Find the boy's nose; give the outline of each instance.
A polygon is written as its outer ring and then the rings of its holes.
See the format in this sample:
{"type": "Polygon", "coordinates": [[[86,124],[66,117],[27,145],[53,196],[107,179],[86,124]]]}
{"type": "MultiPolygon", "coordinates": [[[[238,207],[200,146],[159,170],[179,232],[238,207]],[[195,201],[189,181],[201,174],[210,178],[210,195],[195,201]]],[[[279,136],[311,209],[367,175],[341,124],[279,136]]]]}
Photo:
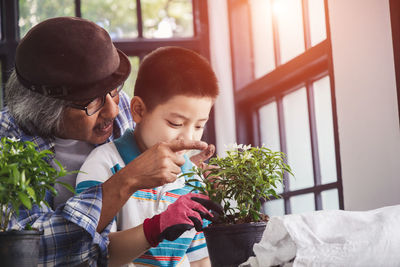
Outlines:
{"type": "Polygon", "coordinates": [[[192,140],[194,139],[193,135],[193,131],[189,130],[185,130],[179,137],[179,139],[192,140]]]}

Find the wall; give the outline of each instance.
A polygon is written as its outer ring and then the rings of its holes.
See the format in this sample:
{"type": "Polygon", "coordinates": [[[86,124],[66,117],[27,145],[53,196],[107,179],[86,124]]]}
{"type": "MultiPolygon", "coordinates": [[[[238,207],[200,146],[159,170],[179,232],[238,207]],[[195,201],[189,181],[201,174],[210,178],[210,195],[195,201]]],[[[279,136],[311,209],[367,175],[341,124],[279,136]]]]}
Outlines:
{"type": "Polygon", "coordinates": [[[391,34],[389,0],[328,0],[331,34],[339,135],[345,210],[363,210],[376,208],[389,205],[400,204],[400,136],[393,53],[391,34]]]}
{"type": "Polygon", "coordinates": [[[209,0],[208,4],[210,35],[210,43],[211,63],[216,73],[219,82],[220,94],[214,106],[215,112],[216,142],[217,140],[217,152],[222,153],[225,149],[224,145],[236,142],[236,128],[235,124],[233,95],[232,74],[230,47],[229,29],[227,9],[227,1],[221,1],[209,0]]]}

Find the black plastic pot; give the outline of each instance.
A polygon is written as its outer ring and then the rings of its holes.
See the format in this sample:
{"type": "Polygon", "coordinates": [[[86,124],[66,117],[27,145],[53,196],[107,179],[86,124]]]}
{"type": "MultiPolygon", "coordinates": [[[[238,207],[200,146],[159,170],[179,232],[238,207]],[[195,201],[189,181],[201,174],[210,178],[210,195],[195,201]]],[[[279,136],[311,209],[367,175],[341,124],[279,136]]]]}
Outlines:
{"type": "Polygon", "coordinates": [[[253,245],[261,240],[264,231],[266,226],[266,222],[258,222],[256,223],[248,223],[232,225],[225,225],[211,226],[203,229],[206,239],[210,260],[213,267],[235,267],[244,262],[251,256],[254,256],[253,249],[253,245]]]}
{"type": "Polygon", "coordinates": [[[34,230],[27,230],[19,231],[11,230],[13,231],[0,232],[0,265],[10,267],[32,267],[38,265],[39,255],[39,248],[40,238],[41,232],[34,230]]]}

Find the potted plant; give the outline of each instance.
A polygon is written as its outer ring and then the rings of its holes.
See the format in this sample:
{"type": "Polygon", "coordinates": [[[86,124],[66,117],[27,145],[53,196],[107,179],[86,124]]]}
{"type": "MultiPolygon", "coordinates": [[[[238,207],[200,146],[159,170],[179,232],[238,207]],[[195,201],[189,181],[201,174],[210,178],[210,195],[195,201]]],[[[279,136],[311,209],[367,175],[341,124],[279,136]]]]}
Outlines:
{"type": "Polygon", "coordinates": [[[45,199],[46,191],[49,190],[52,194],[56,195],[57,193],[53,186],[56,182],[62,184],[74,193],[74,189],[68,184],[62,183],[56,180],[68,173],[59,162],[55,160],[56,164],[59,166],[59,170],[54,169],[49,163],[49,158],[52,154],[50,150],[37,151],[34,143],[27,141],[23,142],[18,140],[2,137],[0,144],[0,257],[4,266],[37,266],[39,255],[39,244],[41,232],[33,228],[29,225],[23,230],[8,230],[9,226],[10,220],[13,215],[18,216],[21,208],[31,209],[34,204],[40,205],[44,204],[49,206],[45,199]]]}
{"type": "Polygon", "coordinates": [[[268,216],[261,213],[261,204],[272,197],[278,198],[276,191],[278,185],[282,184],[285,171],[292,175],[291,168],[285,163],[286,155],[281,152],[274,152],[265,147],[254,147],[234,144],[230,146],[226,152],[226,156],[211,158],[207,168],[194,167],[193,172],[186,174],[189,178],[186,183],[202,193],[208,195],[210,199],[222,205],[224,212],[217,220],[204,229],[207,245],[212,266],[237,266],[247,260],[249,256],[254,255],[252,249],[254,244],[260,241],[268,220],[268,216]],[[203,181],[203,187],[197,187],[191,183],[199,178],[203,181]]]}

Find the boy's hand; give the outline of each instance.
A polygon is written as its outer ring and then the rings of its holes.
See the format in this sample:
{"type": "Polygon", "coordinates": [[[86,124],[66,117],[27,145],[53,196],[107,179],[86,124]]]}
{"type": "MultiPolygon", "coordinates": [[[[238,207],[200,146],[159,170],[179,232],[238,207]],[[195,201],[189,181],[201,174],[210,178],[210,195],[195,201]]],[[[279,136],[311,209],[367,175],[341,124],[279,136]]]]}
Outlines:
{"type": "Polygon", "coordinates": [[[184,157],[175,152],[183,150],[197,149],[198,150],[206,150],[208,145],[204,142],[200,141],[186,140],[181,139],[168,142],[162,142],[155,145],[143,153],[131,162],[124,168],[117,172],[129,178],[131,191],[135,191],[141,189],[153,188],[169,183],[174,182],[177,178],[177,176],[181,171],[180,167],[185,163],[184,157]]]}
{"type": "Polygon", "coordinates": [[[191,229],[194,227],[197,231],[201,231],[203,224],[202,219],[213,220],[214,215],[207,210],[211,210],[221,214],[222,212],[222,207],[218,204],[211,201],[207,196],[193,193],[189,193],[180,197],[172,204],[168,206],[167,210],[155,216],[150,219],[146,219],[143,224],[143,227],[146,238],[151,246],[155,247],[164,239],[171,241],[175,240],[186,231],[191,229]]]}

